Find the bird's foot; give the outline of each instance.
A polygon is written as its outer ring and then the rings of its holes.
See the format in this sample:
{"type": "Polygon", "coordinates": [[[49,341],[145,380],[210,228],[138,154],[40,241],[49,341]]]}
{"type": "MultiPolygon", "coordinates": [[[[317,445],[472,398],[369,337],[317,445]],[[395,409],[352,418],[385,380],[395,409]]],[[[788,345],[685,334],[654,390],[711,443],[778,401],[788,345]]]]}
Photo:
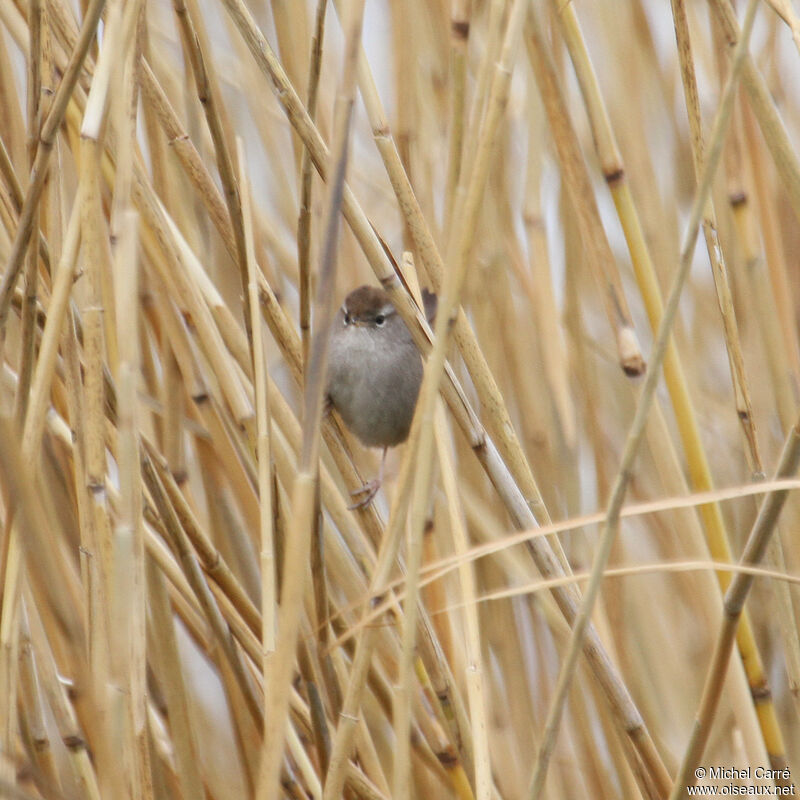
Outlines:
{"type": "Polygon", "coordinates": [[[370,504],[376,495],[381,485],[380,479],[373,479],[351,493],[351,497],[356,497],[363,496],[347,508],[351,510],[363,508],[370,504]]]}

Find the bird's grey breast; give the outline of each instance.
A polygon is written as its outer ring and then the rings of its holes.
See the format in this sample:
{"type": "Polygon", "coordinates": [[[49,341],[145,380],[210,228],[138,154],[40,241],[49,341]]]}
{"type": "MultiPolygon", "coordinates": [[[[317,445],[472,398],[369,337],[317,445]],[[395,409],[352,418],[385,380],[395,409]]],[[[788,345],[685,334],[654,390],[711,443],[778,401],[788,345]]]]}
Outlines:
{"type": "Polygon", "coordinates": [[[405,325],[398,316],[392,315],[384,327],[345,325],[341,311],[336,320],[331,342],[329,383],[328,392],[332,402],[348,427],[368,446],[391,446],[404,441],[407,437],[422,377],[422,360],[405,325]]]}

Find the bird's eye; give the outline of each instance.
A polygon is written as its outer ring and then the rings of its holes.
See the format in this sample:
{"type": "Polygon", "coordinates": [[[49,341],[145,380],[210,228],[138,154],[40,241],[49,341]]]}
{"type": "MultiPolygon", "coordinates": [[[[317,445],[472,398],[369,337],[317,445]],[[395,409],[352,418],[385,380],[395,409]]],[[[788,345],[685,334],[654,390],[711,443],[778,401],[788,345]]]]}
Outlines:
{"type": "Polygon", "coordinates": [[[345,312],[344,317],[344,324],[347,325],[351,324],[352,320],[352,319],[351,315],[347,312],[345,312]]]}
{"type": "Polygon", "coordinates": [[[381,314],[380,314],[375,317],[375,321],[376,325],[380,326],[384,325],[386,319],[385,315],[381,314]]]}

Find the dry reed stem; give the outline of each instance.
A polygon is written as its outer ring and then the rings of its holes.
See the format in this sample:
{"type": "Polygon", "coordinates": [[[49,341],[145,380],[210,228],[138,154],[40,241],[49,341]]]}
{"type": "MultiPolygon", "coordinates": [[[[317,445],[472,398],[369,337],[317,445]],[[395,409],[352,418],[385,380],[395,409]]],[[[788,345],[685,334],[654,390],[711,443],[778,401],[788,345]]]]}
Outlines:
{"type": "Polygon", "coordinates": [[[257,697],[240,655],[235,646],[231,632],[197,565],[195,555],[172,507],[150,457],[145,453],[140,455],[143,479],[163,520],[172,545],[178,556],[195,595],[223,653],[244,695],[248,710],[256,722],[260,721],[262,714],[261,704],[257,697]]]}
{"type": "Polygon", "coordinates": [[[115,721],[119,744],[127,750],[133,760],[130,792],[133,797],[152,797],[146,735],[145,571],[141,487],[138,452],[138,413],[136,397],[139,371],[138,326],[138,295],[137,218],[130,210],[121,220],[115,268],[116,304],[120,332],[119,394],[118,399],[120,484],[121,500],[114,541],[113,588],[112,674],[119,692],[121,717],[115,721]]]}
{"type": "Polygon", "coordinates": [[[395,752],[393,794],[402,799],[410,797],[408,743],[410,723],[409,712],[409,696],[411,689],[411,670],[416,633],[418,572],[421,558],[424,525],[432,489],[433,443],[433,418],[439,383],[444,373],[446,352],[457,314],[476,222],[480,196],[488,173],[489,157],[499,121],[501,108],[505,105],[516,48],[520,37],[526,5],[522,0],[515,0],[504,32],[501,56],[491,85],[486,114],[477,139],[476,156],[464,193],[457,194],[454,218],[456,223],[448,249],[447,270],[437,311],[434,346],[426,363],[418,404],[413,423],[410,448],[416,459],[416,469],[409,513],[408,554],[408,583],[407,598],[404,606],[403,647],[394,712],[397,747],[395,752]]]}
{"type": "Polygon", "coordinates": [[[323,219],[323,240],[320,252],[319,281],[315,306],[318,328],[312,344],[304,391],[303,420],[305,425],[299,467],[292,491],[292,524],[284,558],[276,651],[265,675],[267,712],[271,725],[277,727],[277,734],[264,739],[257,794],[261,798],[271,798],[277,791],[285,725],[287,686],[291,683],[302,603],[302,597],[311,542],[317,518],[320,434],[330,329],[335,307],[333,293],[336,273],[339,214],[343,199],[356,85],[357,63],[360,46],[364,1],[350,5],[344,26],[345,48],[335,109],[334,138],[331,154],[331,179],[328,184],[323,219]]]}
{"type": "Polygon", "coordinates": [[[461,171],[466,108],[467,55],[469,40],[471,5],[467,0],[457,0],[452,4],[450,28],[451,107],[449,113],[448,158],[444,197],[445,201],[444,220],[445,239],[449,238],[449,228],[451,224],[456,191],[461,171]]]}
{"type": "MultiPolygon", "coordinates": [[[[301,193],[297,229],[297,238],[299,283],[298,288],[300,299],[299,322],[303,355],[304,372],[307,367],[310,349],[311,325],[311,295],[312,291],[311,268],[312,243],[311,238],[311,210],[313,181],[313,167],[308,149],[303,148],[300,165],[301,183],[301,193]]],[[[315,121],[318,97],[327,4],[327,0],[317,0],[314,30],[311,47],[308,86],[308,95],[306,105],[311,120],[315,121]]]]}
{"type": "Polygon", "coordinates": [[[27,733],[37,752],[35,765],[40,772],[43,782],[54,786],[58,786],[58,776],[44,715],[44,709],[38,683],[38,677],[36,673],[25,610],[23,606],[20,624],[20,663],[19,672],[21,701],[28,710],[27,733]]]}
{"type": "MultiPolygon", "coordinates": [[[[755,579],[754,575],[746,571],[739,571],[734,576],[725,594],[723,623],[719,631],[692,733],[679,769],[671,797],[689,796],[686,789],[697,781],[695,769],[703,755],[708,739],[711,723],[715,716],[723,685],[723,681],[736,636],[736,629],[741,618],[744,605],[755,579]]],[[[757,565],[764,557],[769,541],[775,530],[777,521],[788,495],[787,491],[777,491],[766,496],[761,505],[758,516],[748,537],[740,562],[744,566],[757,565]]],[[[792,428],[786,442],[776,472],[776,479],[795,475],[800,465],[800,422],[792,428]]],[[[775,778],[776,786],[792,789],[794,784],[782,771],[789,772],[785,760],[783,767],[775,767],[781,772],[775,778]]],[[[743,36],[747,38],[748,30],[746,19],[743,36]]]]}
{"type": "Polygon", "coordinates": [[[262,607],[262,644],[266,659],[275,648],[276,630],[276,577],[274,527],[273,473],[270,416],[264,342],[261,330],[253,237],[251,209],[250,188],[246,170],[244,150],[241,140],[237,140],[237,157],[240,171],[239,178],[244,226],[245,252],[247,264],[249,301],[248,308],[251,315],[253,373],[256,408],[258,484],[260,507],[260,552],[262,607]]]}
{"type": "Polygon", "coordinates": [[[570,123],[562,92],[559,87],[554,65],[541,30],[537,13],[531,10],[527,16],[526,41],[529,58],[548,118],[565,183],[575,212],[583,246],[587,253],[587,259],[595,277],[615,337],[621,369],[631,377],[644,374],[645,363],[633,325],[617,267],[606,235],[601,222],[595,198],[574,129],[570,123]]]}
{"type": "MultiPolygon", "coordinates": [[[[763,78],[756,68],[748,52],[742,71],[742,83],[745,88],[764,137],[789,197],[796,215],[800,217],[800,163],[788,137],[785,127],[772,100],[763,78]]],[[[732,6],[728,0],[714,0],[712,6],[720,21],[728,41],[729,52],[733,52],[742,35],[732,6]]]]}
{"type": "MultiPolygon", "coordinates": [[[[485,800],[491,797],[492,784],[490,754],[488,735],[487,705],[484,686],[484,667],[482,663],[480,626],[475,605],[478,596],[475,573],[470,564],[464,563],[460,569],[461,589],[465,608],[466,648],[467,691],[471,718],[471,726],[475,740],[474,752],[475,772],[474,782],[476,800],[485,800]]],[[[448,502],[448,512],[457,557],[466,553],[468,546],[465,522],[457,502],[457,487],[454,466],[446,435],[446,428],[441,406],[437,406],[436,443],[443,486],[448,502]]]]}
{"type": "MultiPolygon", "coordinates": [[[[738,416],[747,442],[751,467],[755,475],[763,475],[763,468],[754,426],[751,394],[744,368],[738,324],[736,319],[727,267],[720,246],[717,221],[712,199],[701,223],[717,292],[717,297],[722,317],[738,416]]],[[[701,124],[697,82],[685,9],[682,0],[673,0],[672,6],[685,100],[690,126],[693,162],[696,178],[701,173],[704,156],[704,144],[701,124]]]]}
{"type": "Polygon", "coordinates": [[[183,796],[191,797],[202,791],[202,782],[197,755],[196,735],[191,723],[186,684],[183,675],[171,613],[163,576],[149,557],[146,566],[148,598],[150,604],[148,648],[153,662],[164,676],[162,687],[174,734],[175,750],[175,766],[183,796]]]}
{"type": "MultiPolygon", "coordinates": [[[[624,171],[593,72],[588,62],[572,7],[568,7],[558,17],[564,24],[572,57],[581,80],[582,91],[594,126],[595,139],[625,230],[652,325],[657,328],[662,316],[662,302],[635,210],[623,181],[624,171]]],[[[751,469],[758,473],[762,472],[752,421],[751,404],[746,382],[728,285],[713,219],[705,219],[703,225],[723,314],[739,415],[750,449],[751,469]]],[[[694,487],[701,490],[712,486],[707,460],[699,440],[699,434],[681,365],[674,345],[670,344],[665,359],[665,375],[680,424],[684,445],[690,454],[694,487]]],[[[692,133],[694,161],[696,172],[702,158],[702,142],[697,120],[696,99],[691,77],[685,77],[691,65],[691,55],[684,52],[688,46],[688,33],[681,28],[679,9],[674,9],[674,13],[692,133]]],[[[718,558],[730,559],[731,551],[719,510],[713,507],[703,510],[712,553],[718,558]]],[[[745,621],[741,633],[745,665],[758,664],[759,657],[749,634],[749,623],[745,621]]],[[[774,717],[764,731],[770,752],[784,752],[774,717]]],[[[762,687],[764,680],[762,669],[755,667],[747,672],[751,687],[762,687]]],[[[768,699],[764,714],[771,715],[768,699]]]]}
{"type": "MultiPolygon", "coordinates": [[[[623,507],[620,513],[621,519],[630,519],[643,515],[656,514],[665,510],[676,510],[695,507],[711,502],[721,502],[764,494],[769,492],[800,489],[800,479],[787,479],[779,481],[768,481],[688,496],[672,497],[657,501],[631,504],[623,507]]],[[[478,545],[473,545],[465,557],[471,561],[491,556],[501,556],[515,546],[556,533],[566,533],[603,522],[607,512],[598,512],[511,535],[491,537],[484,529],[481,536],[488,542],[478,545]]],[[[448,556],[423,567],[424,581],[428,582],[440,579],[459,568],[462,558],[448,556]]],[[[363,622],[371,624],[377,616],[385,612],[393,600],[389,600],[382,605],[377,605],[371,615],[363,622]]],[[[401,587],[404,579],[396,579],[377,588],[382,592],[401,587]]],[[[555,580],[562,585],[577,582],[577,576],[565,576],[555,580]]],[[[341,644],[359,631],[349,630],[348,635],[340,638],[336,644],[341,644]]],[[[727,572],[735,566],[730,562],[713,562],[717,565],[722,563],[727,572]]],[[[785,580],[796,582],[796,575],[783,575],[785,580]]],[[[487,520],[481,520],[481,527],[491,526],[487,520]]],[[[509,562],[508,569],[515,573],[509,562]]],[[[523,566],[519,564],[519,569],[524,572],[523,566]]],[[[783,574],[776,571],[775,576],[783,574]]]]}
{"type": "MultiPolygon", "coordinates": [[[[470,173],[469,169],[475,162],[479,137],[483,123],[493,76],[493,71],[499,56],[503,34],[504,16],[507,10],[502,0],[491,0],[486,25],[488,33],[477,74],[476,87],[465,135],[461,156],[461,164],[468,168],[460,169],[457,183],[454,189],[453,224],[463,224],[457,219],[456,210],[459,195],[465,192],[470,173]]],[[[453,241],[452,229],[447,240],[448,247],[453,241]]]]}
{"type": "Polygon", "coordinates": [[[4,341],[6,324],[13,290],[22,266],[22,262],[32,230],[33,221],[44,186],[50,156],[52,152],[55,136],[61,124],[89,47],[94,37],[96,27],[104,6],[104,0],[94,0],[89,6],[77,41],[66,70],[57,90],[49,113],[42,127],[35,161],[31,170],[30,184],[22,206],[17,230],[12,250],[0,287],[0,342],[4,341]]]}
{"type": "MultiPolygon", "coordinates": [[[[618,533],[621,507],[631,476],[633,464],[655,392],[658,376],[669,344],[671,327],[677,312],[679,299],[689,270],[701,216],[708,200],[712,179],[722,153],[723,137],[730,118],[738,76],[744,62],[757,4],[756,0],[751,0],[746,11],[744,34],[738,43],[731,70],[712,128],[708,158],[704,165],[695,195],[682,247],[680,264],[670,292],[651,357],[651,369],[646,378],[626,442],[614,487],[609,501],[607,516],[592,567],[592,576],[583,597],[580,610],[574,624],[568,652],[563,663],[531,780],[529,795],[532,799],[540,796],[562,715],[567,692],[574,673],[583,638],[590,623],[590,619],[614,540],[618,533]]],[[[671,777],[664,771],[651,773],[657,782],[656,791],[662,796],[670,789],[671,777]]]]}
{"type": "MultiPolygon", "coordinates": [[[[333,743],[328,778],[325,785],[325,800],[335,800],[341,791],[345,765],[350,755],[363,691],[366,684],[365,676],[369,668],[373,653],[378,644],[379,626],[367,626],[357,644],[348,682],[333,743]]],[[[370,598],[369,606],[379,605],[379,597],[372,597],[375,590],[381,591],[388,581],[400,543],[403,515],[411,488],[411,469],[410,446],[403,461],[398,479],[398,489],[393,498],[389,518],[377,564],[373,568],[370,592],[364,596],[370,598]]],[[[396,601],[392,597],[389,604],[395,607],[396,601]]]]}
{"type": "MultiPolygon", "coordinates": [[[[572,5],[563,8],[559,16],[584,97],[604,175],[610,186],[626,239],[651,326],[654,331],[659,327],[663,314],[663,301],[638,214],[625,177],[625,169],[599,88],[584,44],[572,5]]],[[[701,491],[711,487],[710,471],[704,454],[683,368],[674,344],[670,343],[664,361],[665,378],[679,424],[682,439],[691,465],[694,488],[701,491]]],[[[719,514],[707,512],[705,521],[712,539],[725,536],[719,514]]]]}
{"type": "MultiPolygon", "coordinates": [[[[797,349],[796,337],[791,330],[782,328],[779,322],[786,299],[773,292],[771,297],[761,271],[765,261],[781,264],[783,256],[776,247],[770,245],[776,241],[775,221],[769,216],[761,215],[765,245],[763,253],[757,236],[758,226],[756,216],[759,208],[763,208],[764,192],[764,180],[758,167],[762,165],[763,159],[761,148],[748,146],[752,140],[754,122],[745,101],[742,105],[742,147],[747,149],[757,167],[753,170],[754,197],[749,201],[746,190],[741,189],[731,198],[736,226],[737,241],[742,248],[746,271],[747,284],[752,290],[754,310],[754,316],[758,321],[764,344],[763,349],[775,395],[775,405],[784,430],[789,428],[793,410],[792,387],[797,381],[798,370],[794,368],[783,369],[782,364],[797,363],[797,357],[790,359],[791,348],[797,349]],[[770,300],[774,300],[776,313],[765,313],[770,307],[770,300]],[[782,336],[785,331],[789,337],[782,336]]],[[[785,265],[770,270],[770,275],[783,282],[786,278],[785,265]]]]}
{"type": "MultiPolygon", "coordinates": [[[[737,413],[747,439],[750,465],[756,479],[764,473],[754,426],[749,386],[744,371],[738,326],[736,321],[727,270],[720,246],[713,204],[710,202],[703,220],[703,230],[722,315],[726,342],[737,406],[737,413]]],[[[760,654],[751,635],[746,635],[751,626],[748,616],[743,621],[740,637],[740,649],[750,685],[762,725],[762,734],[773,766],[780,770],[785,764],[785,746],[775,713],[760,654]]],[[[673,3],[673,9],[684,90],[692,137],[692,150],[696,176],[701,172],[704,155],[702,133],[700,125],[696,80],[692,63],[691,46],[684,8],[680,0],[673,3]]]]}
{"type": "Polygon", "coordinates": [[[234,157],[235,147],[230,131],[213,68],[204,53],[209,50],[207,35],[202,26],[202,16],[195,0],[188,0],[188,7],[180,0],[173,3],[181,27],[184,45],[188,51],[200,102],[205,112],[207,122],[215,148],[217,164],[236,245],[235,256],[239,268],[243,301],[243,312],[245,329],[251,352],[253,335],[248,286],[249,281],[247,264],[245,236],[240,187],[237,182],[234,157]]]}
{"type": "MultiPolygon", "coordinates": [[[[19,382],[15,399],[15,417],[19,425],[23,423],[25,414],[34,358],[34,318],[37,300],[38,266],[39,213],[38,209],[31,224],[35,233],[34,242],[28,246],[26,255],[25,276],[25,293],[21,317],[22,323],[19,382]]],[[[28,148],[29,168],[33,168],[41,125],[41,115],[42,111],[40,102],[42,82],[41,71],[43,66],[42,39],[42,10],[40,2],[32,2],[29,9],[29,34],[30,40],[27,82],[28,86],[27,107],[27,125],[29,132],[28,148]]]]}
{"type": "MultiPolygon", "coordinates": [[[[778,354],[786,356],[784,360],[788,365],[790,392],[800,383],[800,348],[796,331],[791,322],[791,311],[787,303],[787,293],[790,287],[785,257],[779,243],[779,235],[774,221],[764,212],[769,190],[765,183],[766,160],[756,139],[756,119],[750,104],[744,103],[745,133],[753,161],[753,182],[760,212],[760,217],[766,261],[768,268],[774,306],[783,347],[777,350],[778,354]]],[[[783,425],[790,424],[786,418],[783,425]]]]}

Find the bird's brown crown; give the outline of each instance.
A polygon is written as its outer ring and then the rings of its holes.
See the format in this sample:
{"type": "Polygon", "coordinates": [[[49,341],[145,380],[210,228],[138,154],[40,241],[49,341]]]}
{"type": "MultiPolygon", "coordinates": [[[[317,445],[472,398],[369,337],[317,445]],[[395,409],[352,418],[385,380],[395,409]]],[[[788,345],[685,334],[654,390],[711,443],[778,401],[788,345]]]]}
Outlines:
{"type": "Polygon", "coordinates": [[[385,306],[392,304],[387,293],[381,289],[370,285],[364,285],[354,290],[348,294],[344,302],[344,310],[354,317],[359,318],[369,313],[379,310],[385,306]]]}
{"type": "MultiPolygon", "coordinates": [[[[363,285],[352,291],[347,296],[343,305],[343,311],[354,319],[360,319],[375,313],[387,307],[394,309],[389,296],[383,289],[369,285],[363,285]]],[[[437,296],[426,289],[422,289],[422,294],[427,320],[432,323],[437,308],[437,296]]]]}

